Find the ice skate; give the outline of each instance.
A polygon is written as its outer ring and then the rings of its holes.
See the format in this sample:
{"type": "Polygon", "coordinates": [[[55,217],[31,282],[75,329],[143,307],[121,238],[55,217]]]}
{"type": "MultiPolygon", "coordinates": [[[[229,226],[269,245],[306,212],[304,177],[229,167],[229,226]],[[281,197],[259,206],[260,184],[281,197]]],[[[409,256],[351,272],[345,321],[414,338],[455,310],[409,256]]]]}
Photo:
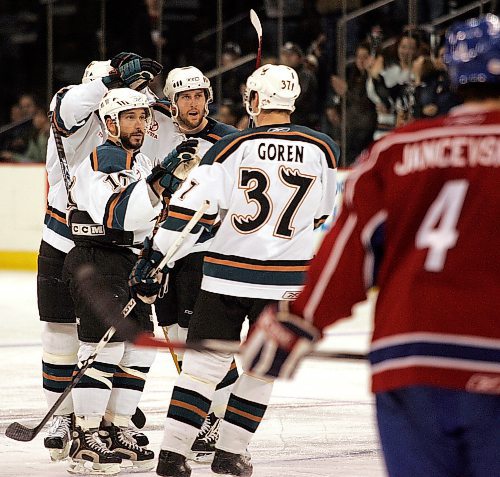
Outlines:
{"type": "Polygon", "coordinates": [[[102,440],[106,443],[108,449],[112,451],[122,458],[121,468],[125,471],[134,472],[143,472],[154,468],[154,452],[138,445],[135,439],[128,428],[123,428],[113,425],[101,428],[100,432],[102,436],[102,440]]]}
{"type": "MultiPolygon", "coordinates": [[[[138,446],[143,447],[149,445],[149,440],[147,436],[143,433],[133,427],[129,427],[125,429],[129,436],[133,438],[138,446]]],[[[106,424],[103,421],[100,426],[100,430],[107,432],[106,424]]],[[[108,447],[112,444],[108,436],[103,439],[108,447]]]]}
{"type": "Polygon", "coordinates": [[[202,426],[201,430],[192,446],[191,451],[188,457],[190,459],[197,462],[206,462],[212,460],[215,450],[215,445],[219,436],[219,430],[221,419],[217,417],[214,413],[210,413],[206,418],[202,426]]]}
{"type": "Polygon", "coordinates": [[[159,476],[166,477],[190,477],[191,473],[191,469],[189,465],[188,465],[184,456],[171,451],[161,450],[159,455],[157,468],[156,472],[159,476]]]}
{"type": "Polygon", "coordinates": [[[219,474],[230,475],[238,477],[248,477],[252,475],[253,467],[248,456],[244,455],[236,454],[217,449],[216,448],[211,467],[212,472],[219,474]]]}
{"type": "Polygon", "coordinates": [[[102,441],[99,435],[100,431],[96,429],[90,430],[84,430],[78,427],[72,433],[73,440],[70,451],[71,462],[67,470],[69,473],[81,475],[114,475],[120,472],[122,459],[117,453],[110,451],[102,441]]]}
{"type": "Polygon", "coordinates": [[[51,461],[58,461],[66,459],[68,457],[71,443],[71,435],[73,423],[73,417],[72,413],[67,415],[63,415],[53,416],[49,428],[47,437],[44,440],[44,446],[49,450],[51,461]]]}

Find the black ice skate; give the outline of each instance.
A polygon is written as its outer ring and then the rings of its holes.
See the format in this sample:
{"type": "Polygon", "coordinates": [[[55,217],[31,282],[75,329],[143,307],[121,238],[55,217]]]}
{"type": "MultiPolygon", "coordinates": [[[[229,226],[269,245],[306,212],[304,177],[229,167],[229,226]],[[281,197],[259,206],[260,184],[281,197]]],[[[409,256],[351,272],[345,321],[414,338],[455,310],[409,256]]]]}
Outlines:
{"type": "Polygon", "coordinates": [[[44,446],[49,450],[51,461],[58,461],[63,460],[68,457],[71,443],[71,434],[73,426],[73,417],[72,413],[67,415],[63,415],[53,416],[53,417],[49,425],[48,434],[44,441],[44,446]]]}
{"type": "Polygon", "coordinates": [[[217,449],[216,449],[211,467],[212,473],[230,475],[240,477],[248,477],[252,475],[253,467],[249,458],[245,455],[236,454],[217,449]]]}
{"type": "Polygon", "coordinates": [[[210,413],[206,418],[196,439],[192,446],[189,458],[198,462],[205,462],[212,459],[215,451],[215,445],[219,437],[219,430],[221,419],[217,417],[214,413],[210,413]]]}
{"type": "Polygon", "coordinates": [[[114,452],[122,458],[121,469],[132,471],[146,471],[154,468],[154,452],[148,449],[139,446],[128,428],[123,428],[113,425],[101,428],[100,433],[109,450],[114,452]]]}
{"type": "Polygon", "coordinates": [[[159,455],[157,467],[156,472],[159,476],[166,477],[190,477],[191,473],[191,469],[189,465],[188,465],[184,456],[171,451],[161,450],[159,455]]]}
{"type": "Polygon", "coordinates": [[[76,427],[72,434],[73,440],[70,451],[71,462],[67,470],[69,473],[83,475],[114,475],[121,471],[120,465],[122,458],[114,452],[109,450],[100,438],[100,431],[96,429],[86,430],[76,427]]]}
{"type": "MultiPolygon", "coordinates": [[[[147,436],[143,433],[132,427],[127,427],[126,431],[129,435],[131,437],[134,439],[138,446],[143,447],[149,445],[149,440],[147,436]]],[[[102,430],[106,431],[106,426],[103,421],[100,426],[100,430],[102,430]]],[[[108,448],[111,444],[109,439],[105,441],[108,446],[108,448]]]]}

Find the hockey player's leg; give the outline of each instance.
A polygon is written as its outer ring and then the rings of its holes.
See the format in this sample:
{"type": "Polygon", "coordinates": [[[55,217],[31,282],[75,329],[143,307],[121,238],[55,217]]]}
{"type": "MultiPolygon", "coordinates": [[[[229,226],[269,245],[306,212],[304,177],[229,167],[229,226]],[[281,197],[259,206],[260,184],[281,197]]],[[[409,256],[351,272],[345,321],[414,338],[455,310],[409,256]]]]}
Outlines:
{"type": "Polygon", "coordinates": [[[219,435],[219,429],[220,423],[225,411],[233,385],[237,380],[239,375],[235,360],[233,359],[229,370],[226,375],[216,387],[211,406],[210,411],[204,422],[200,432],[192,446],[190,458],[195,461],[200,462],[204,462],[211,461],[215,452],[215,448],[219,435]]]}
{"type": "Polygon", "coordinates": [[[265,413],[270,399],[274,381],[264,380],[244,373],[238,379],[231,394],[223,420],[220,426],[220,434],[211,468],[216,474],[228,474],[245,477],[252,475],[252,466],[246,454],[246,450],[265,413]]]}
{"type": "Polygon", "coordinates": [[[158,461],[157,474],[161,476],[187,477],[192,473],[186,462],[186,458],[196,437],[200,430],[210,408],[211,401],[217,384],[221,381],[229,368],[232,358],[230,354],[190,351],[186,351],[184,358],[183,369],[176,382],[173,390],[165,426],[164,436],[158,461]]]}
{"type": "MultiPolygon", "coordinates": [[[[43,385],[48,407],[50,408],[71,381],[73,372],[77,361],[78,342],[76,330],[76,324],[50,323],[42,323],[42,341],[43,355],[42,359],[43,385]]],[[[44,440],[44,445],[49,451],[51,460],[56,461],[64,459],[68,456],[71,438],[73,415],[73,404],[71,396],[67,397],[56,412],[50,423],[47,436],[44,440]]]]}
{"type": "MultiPolygon", "coordinates": [[[[114,475],[120,471],[121,457],[113,451],[109,450],[103,440],[106,436],[98,430],[105,412],[111,392],[114,374],[125,350],[125,343],[109,343],[102,351],[73,391],[73,398],[75,414],[75,429],[73,433],[73,441],[70,451],[71,462],[68,469],[69,473],[82,474],[114,475]]],[[[95,345],[91,343],[82,343],[78,354],[79,362],[83,361],[93,352],[95,345]]]]}
{"type": "Polygon", "coordinates": [[[144,434],[136,432],[130,425],[130,420],[140,400],[147,375],[155,357],[155,351],[151,350],[140,349],[126,342],[124,354],[114,375],[112,391],[101,427],[101,431],[106,432],[107,436],[105,440],[109,449],[113,451],[123,459],[122,468],[131,470],[142,471],[151,470],[154,466],[154,453],[144,447],[149,442],[144,434]]]}
{"type": "MultiPolygon", "coordinates": [[[[74,307],[67,285],[62,279],[62,273],[63,265],[66,254],[42,241],[38,258],[37,291],[39,316],[42,323],[42,372],[44,393],[46,397],[48,408],[52,406],[70,383],[77,360],[78,342],[76,330],[74,307]]],[[[66,458],[69,451],[71,436],[73,405],[70,395],[58,409],[50,423],[48,435],[44,440],[44,446],[49,449],[50,456],[53,461],[66,458]]]]}

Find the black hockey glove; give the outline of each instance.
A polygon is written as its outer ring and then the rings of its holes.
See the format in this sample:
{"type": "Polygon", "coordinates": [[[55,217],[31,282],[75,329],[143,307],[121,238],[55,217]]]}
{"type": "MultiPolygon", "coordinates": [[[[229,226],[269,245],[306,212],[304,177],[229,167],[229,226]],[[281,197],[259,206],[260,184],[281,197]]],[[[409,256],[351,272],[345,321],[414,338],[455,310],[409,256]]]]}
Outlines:
{"type": "Polygon", "coordinates": [[[134,60],[140,60],[143,58],[141,56],[135,53],[129,52],[121,52],[116,55],[110,60],[110,64],[114,69],[108,76],[101,78],[106,87],[109,89],[117,88],[126,86],[123,81],[119,72],[119,67],[124,63],[134,60]]]}
{"type": "Polygon", "coordinates": [[[149,58],[134,58],[123,62],[118,67],[118,72],[122,81],[125,86],[138,91],[146,87],[149,82],[163,70],[161,64],[149,58]]]}
{"type": "Polygon", "coordinates": [[[146,238],[144,242],[144,247],[139,257],[130,274],[128,282],[133,297],[149,304],[154,302],[165,282],[169,269],[165,266],[158,274],[158,276],[152,276],[153,272],[161,261],[164,255],[160,252],[152,249],[152,239],[146,238]]]}
{"type": "Polygon", "coordinates": [[[270,305],[265,308],[250,331],[249,335],[242,348],[241,358],[243,369],[247,372],[259,376],[269,378],[289,378],[293,376],[302,358],[312,350],[314,344],[321,336],[321,332],[310,323],[299,317],[288,312],[285,301],[278,304],[270,305]]]}
{"type": "Polygon", "coordinates": [[[151,185],[158,181],[160,186],[164,188],[163,197],[170,197],[180,186],[186,178],[191,170],[195,168],[200,163],[200,157],[196,155],[198,144],[197,139],[190,139],[180,144],[165,157],[161,164],[154,167],[151,173],[146,180],[151,185]]]}
{"type": "Polygon", "coordinates": [[[142,56],[138,54],[131,52],[121,52],[116,55],[110,60],[110,63],[112,67],[117,68],[123,64],[123,63],[136,59],[141,60],[142,56]]]}

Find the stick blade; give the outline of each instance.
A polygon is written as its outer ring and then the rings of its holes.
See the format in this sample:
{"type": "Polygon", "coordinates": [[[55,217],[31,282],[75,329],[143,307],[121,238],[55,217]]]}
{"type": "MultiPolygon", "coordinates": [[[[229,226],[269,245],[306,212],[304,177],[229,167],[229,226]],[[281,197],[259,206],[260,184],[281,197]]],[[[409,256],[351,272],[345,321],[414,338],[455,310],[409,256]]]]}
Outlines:
{"type": "Polygon", "coordinates": [[[262,36],[262,28],[260,20],[257,14],[254,9],[250,9],[250,18],[251,22],[255,29],[260,40],[262,36]]]}
{"type": "Polygon", "coordinates": [[[17,441],[21,441],[25,442],[30,441],[35,437],[37,433],[37,429],[31,429],[17,422],[13,422],[6,428],[5,435],[10,438],[17,441]]]}

